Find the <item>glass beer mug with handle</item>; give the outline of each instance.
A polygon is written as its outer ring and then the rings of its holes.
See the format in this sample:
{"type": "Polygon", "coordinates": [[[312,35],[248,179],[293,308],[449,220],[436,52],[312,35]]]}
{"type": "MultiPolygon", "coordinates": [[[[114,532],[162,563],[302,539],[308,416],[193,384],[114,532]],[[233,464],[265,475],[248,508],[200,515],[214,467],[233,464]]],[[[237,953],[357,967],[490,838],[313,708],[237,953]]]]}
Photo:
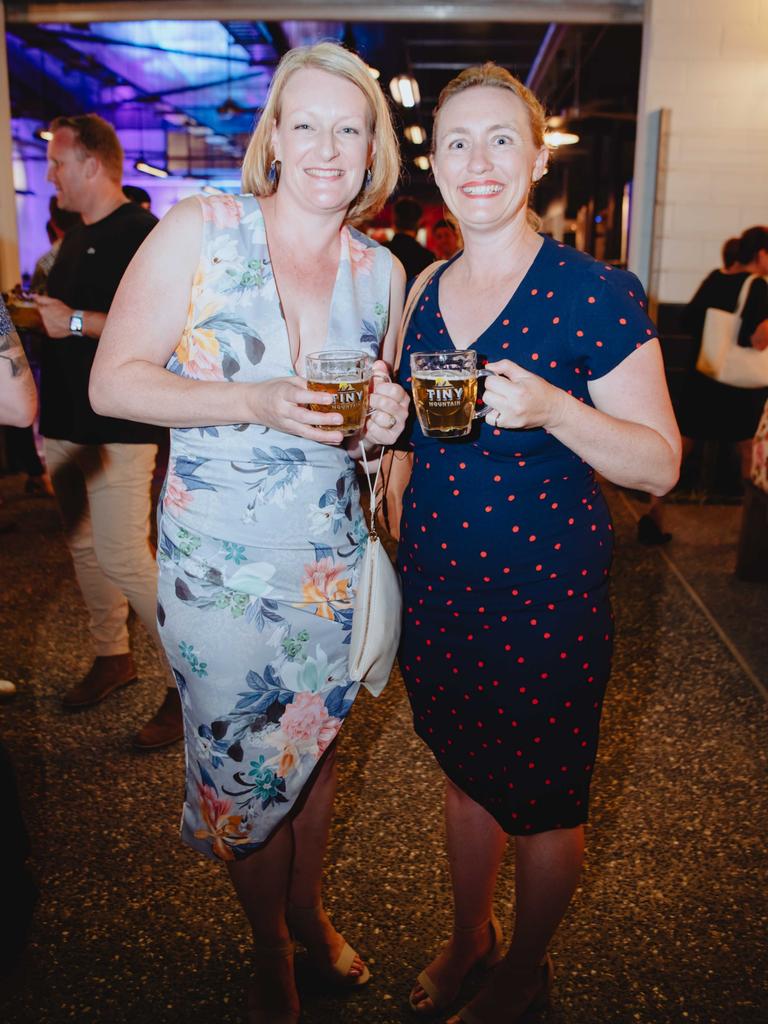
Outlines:
{"type": "Polygon", "coordinates": [[[361,431],[367,413],[373,361],[370,356],[357,350],[327,350],[306,356],[306,377],[309,390],[325,392],[333,396],[332,404],[310,404],[310,409],[315,412],[334,412],[343,415],[343,424],[336,426],[322,426],[326,430],[340,430],[344,436],[351,436],[361,431]]]}
{"type": "Polygon", "coordinates": [[[476,408],[479,377],[489,375],[490,371],[477,369],[475,349],[410,354],[410,363],[413,399],[418,419],[425,436],[448,438],[461,437],[469,434],[474,419],[483,417],[489,412],[489,407],[476,408]]]}

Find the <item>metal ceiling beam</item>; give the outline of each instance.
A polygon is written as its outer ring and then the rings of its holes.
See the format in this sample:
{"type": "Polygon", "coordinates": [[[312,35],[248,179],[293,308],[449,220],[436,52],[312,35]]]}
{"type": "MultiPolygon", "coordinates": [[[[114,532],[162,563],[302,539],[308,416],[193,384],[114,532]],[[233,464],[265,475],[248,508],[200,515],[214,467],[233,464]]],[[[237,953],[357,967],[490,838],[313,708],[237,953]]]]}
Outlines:
{"type": "Polygon", "coordinates": [[[568,27],[554,23],[550,23],[525,81],[526,86],[537,94],[552,64],[568,33],[568,27]]]}
{"type": "MultiPolygon", "coordinates": [[[[256,0],[221,0],[216,7],[216,20],[271,20],[310,19],[388,22],[463,21],[467,22],[544,23],[550,22],[608,24],[641,24],[643,19],[644,0],[541,0],[537,2],[516,2],[512,0],[482,0],[478,2],[446,0],[438,3],[416,3],[386,0],[374,5],[356,0],[329,2],[322,0],[291,0],[264,2],[256,0]]],[[[7,23],[24,23],[67,22],[71,24],[134,20],[211,20],[210,0],[116,0],[88,3],[64,2],[45,3],[8,0],[5,5],[7,23]]]]}

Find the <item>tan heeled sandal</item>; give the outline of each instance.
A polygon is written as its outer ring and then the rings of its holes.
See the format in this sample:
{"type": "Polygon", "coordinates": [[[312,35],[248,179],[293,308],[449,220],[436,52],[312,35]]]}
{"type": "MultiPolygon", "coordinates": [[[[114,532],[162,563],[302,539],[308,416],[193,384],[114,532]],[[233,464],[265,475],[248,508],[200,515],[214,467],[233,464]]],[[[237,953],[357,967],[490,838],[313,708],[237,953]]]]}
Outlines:
{"type": "Polygon", "coordinates": [[[259,964],[256,974],[268,974],[264,979],[264,984],[258,984],[255,980],[247,989],[247,1004],[248,1024],[298,1024],[300,1012],[297,999],[295,1009],[275,1006],[276,998],[274,979],[275,968],[280,961],[289,960],[292,970],[295,945],[292,940],[267,946],[254,946],[254,955],[259,964]]]}
{"type": "MultiPolygon", "coordinates": [[[[508,1003],[499,1009],[495,1016],[490,1017],[475,1008],[482,996],[482,991],[478,997],[464,1007],[453,1017],[449,1018],[446,1024],[517,1024],[529,1013],[546,1005],[548,1001],[554,978],[554,968],[548,953],[533,975],[519,986],[519,1007],[514,1016],[509,1016],[508,1003]]],[[[526,972],[513,970],[509,971],[510,975],[518,974],[524,978],[526,972]]]]}
{"type": "Polygon", "coordinates": [[[286,913],[287,923],[292,936],[300,941],[307,951],[308,964],[314,981],[324,987],[335,990],[362,987],[370,981],[372,976],[368,966],[363,962],[363,971],[358,975],[349,973],[355,958],[362,959],[346,940],[340,954],[334,963],[319,961],[313,954],[312,944],[306,941],[309,931],[309,927],[318,918],[318,911],[323,911],[322,906],[305,907],[289,904],[286,913]]]}
{"type": "MultiPolygon", "coordinates": [[[[457,998],[465,979],[461,978],[451,987],[437,985],[425,969],[417,976],[416,983],[409,996],[409,1006],[414,1013],[426,1017],[436,1015],[448,1009],[457,998]],[[432,1005],[425,1005],[425,1000],[416,1001],[414,997],[417,987],[424,991],[432,1005]]],[[[455,931],[466,934],[491,929],[492,943],[489,951],[480,958],[466,974],[479,970],[488,970],[501,960],[503,938],[500,925],[494,914],[489,920],[480,925],[469,928],[460,928],[455,931]]]]}

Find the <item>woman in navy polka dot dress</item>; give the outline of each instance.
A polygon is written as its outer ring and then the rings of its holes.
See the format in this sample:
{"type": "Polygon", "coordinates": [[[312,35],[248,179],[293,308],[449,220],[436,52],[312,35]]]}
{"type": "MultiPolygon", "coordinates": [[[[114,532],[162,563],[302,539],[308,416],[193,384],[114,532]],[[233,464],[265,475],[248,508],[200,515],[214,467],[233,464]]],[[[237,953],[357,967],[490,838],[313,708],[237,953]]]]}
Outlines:
{"type": "Polygon", "coordinates": [[[409,388],[409,356],[416,352],[472,348],[494,374],[486,379],[484,398],[491,410],[465,437],[449,440],[425,436],[415,421],[407,433],[412,458],[393,461],[394,503],[404,466],[413,465],[402,499],[400,553],[405,612],[400,661],[418,733],[429,745],[447,777],[446,823],[455,901],[454,929],[449,943],[420,976],[409,1000],[415,1012],[427,1015],[446,1010],[458,997],[461,980],[474,965],[502,960],[477,998],[450,1021],[515,1022],[548,988],[551,968],[546,949],[577,885],[603,696],[610,668],[613,629],[608,589],[612,549],[612,523],[594,471],[619,484],[661,494],[675,483],[679,466],[679,437],[666,388],[659,346],[638,279],[536,233],[529,220],[528,193],[547,167],[543,109],[525,87],[501,68],[490,65],[465,71],[442,93],[436,116],[432,168],[445,202],[459,221],[466,248],[433,274],[415,310],[404,341],[400,376],[409,388]],[[491,901],[498,867],[509,834],[516,840],[516,912],[511,944],[503,959],[491,901]]]}

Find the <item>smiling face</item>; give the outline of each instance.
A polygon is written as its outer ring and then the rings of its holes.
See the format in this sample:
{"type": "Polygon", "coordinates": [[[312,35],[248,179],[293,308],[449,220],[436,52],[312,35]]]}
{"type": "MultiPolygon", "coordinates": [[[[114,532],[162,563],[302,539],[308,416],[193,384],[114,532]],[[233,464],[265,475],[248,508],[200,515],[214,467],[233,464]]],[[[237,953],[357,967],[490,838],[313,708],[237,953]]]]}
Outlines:
{"type": "Polygon", "coordinates": [[[452,96],[439,111],[432,165],[434,176],[444,201],[462,227],[488,228],[501,226],[518,218],[525,219],[530,186],[543,175],[547,160],[547,147],[536,147],[533,141],[528,111],[523,101],[509,89],[493,86],[472,86],[452,96]]]}
{"type": "Polygon", "coordinates": [[[58,208],[66,211],[81,212],[93,170],[93,159],[87,156],[77,142],[76,136],[71,128],[61,128],[56,130],[47,147],[47,159],[48,163],[47,180],[54,185],[58,208]]]}
{"type": "Polygon", "coordinates": [[[280,98],[280,115],[272,133],[272,146],[275,158],[281,163],[278,193],[287,193],[302,206],[313,211],[346,211],[362,188],[364,175],[373,154],[373,142],[370,129],[370,114],[366,97],[357,86],[345,78],[314,68],[303,68],[294,72],[287,81],[280,98]]]}

